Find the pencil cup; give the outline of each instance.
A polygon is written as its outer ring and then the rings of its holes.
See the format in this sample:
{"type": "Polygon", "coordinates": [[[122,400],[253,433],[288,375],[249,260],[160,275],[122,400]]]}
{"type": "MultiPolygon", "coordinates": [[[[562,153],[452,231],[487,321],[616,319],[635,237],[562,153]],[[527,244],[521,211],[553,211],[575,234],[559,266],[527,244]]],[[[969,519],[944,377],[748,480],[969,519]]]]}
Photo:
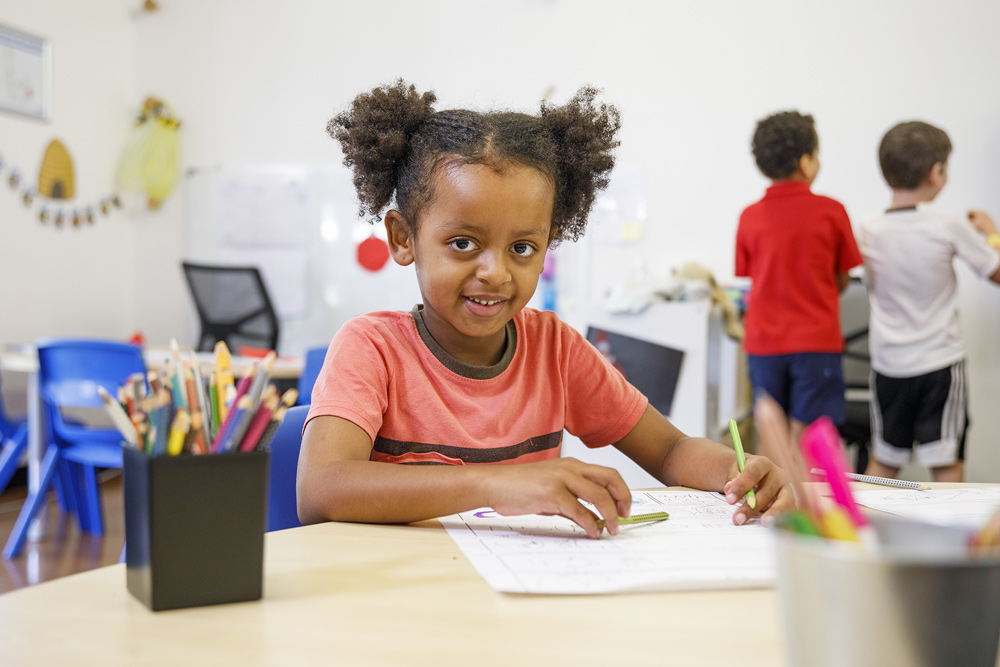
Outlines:
{"type": "Polygon", "coordinates": [[[995,667],[1000,636],[1000,554],[970,557],[966,547],[969,531],[890,517],[871,517],[880,542],[876,549],[864,550],[857,544],[820,539],[777,528],[778,582],[790,666],[840,666],[854,667],[931,666],[995,667]]]}
{"type": "Polygon", "coordinates": [[[230,453],[213,455],[150,456],[132,447],[124,447],[124,486],[127,577],[127,589],[152,611],[261,599],[262,592],[264,531],[266,523],[269,461],[269,452],[230,453]]]}

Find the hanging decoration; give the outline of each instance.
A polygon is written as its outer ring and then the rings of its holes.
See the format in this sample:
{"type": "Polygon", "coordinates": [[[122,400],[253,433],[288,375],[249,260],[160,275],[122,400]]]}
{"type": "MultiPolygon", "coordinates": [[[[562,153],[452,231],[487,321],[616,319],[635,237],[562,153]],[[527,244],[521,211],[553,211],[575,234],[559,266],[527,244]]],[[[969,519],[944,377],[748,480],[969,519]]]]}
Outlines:
{"type": "Polygon", "coordinates": [[[50,143],[45,152],[40,170],[38,182],[38,192],[51,199],[72,199],[74,195],[74,170],[72,160],[67,150],[58,139],[53,139],[50,143]]]}
{"type": "Polygon", "coordinates": [[[118,183],[120,188],[146,194],[149,209],[157,209],[173,190],[179,178],[179,132],[180,122],[165,102],[150,96],[145,101],[136,123],[135,135],[123,154],[118,171],[118,183]]]}
{"type": "Polygon", "coordinates": [[[359,244],[357,248],[357,261],[364,268],[369,271],[375,272],[382,269],[390,257],[389,249],[387,243],[373,234],[359,244]]]}
{"type": "Polygon", "coordinates": [[[75,228],[96,222],[97,211],[106,216],[114,209],[121,208],[121,201],[117,194],[108,194],[95,202],[71,203],[75,190],[73,161],[65,147],[58,139],[52,139],[44,154],[37,184],[29,183],[17,166],[7,164],[0,154],[0,182],[5,181],[14,195],[20,197],[24,206],[35,211],[35,216],[44,225],[51,223],[58,228],[70,221],[75,228]]]}

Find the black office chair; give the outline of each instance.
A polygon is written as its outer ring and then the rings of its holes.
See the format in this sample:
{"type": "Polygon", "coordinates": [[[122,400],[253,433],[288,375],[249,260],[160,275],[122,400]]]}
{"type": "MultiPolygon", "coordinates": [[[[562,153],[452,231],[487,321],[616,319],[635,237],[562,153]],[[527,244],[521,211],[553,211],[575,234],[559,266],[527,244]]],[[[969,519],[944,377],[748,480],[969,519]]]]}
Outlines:
{"type": "Polygon", "coordinates": [[[845,420],[838,428],[846,446],[858,445],[855,469],[862,474],[867,466],[871,439],[870,404],[870,383],[871,365],[868,344],[869,305],[867,290],[859,278],[853,278],[840,297],[840,310],[841,326],[845,342],[842,365],[846,389],[846,405],[845,420]]]}
{"type": "Polygon", "coordinates": [[[211,351],[219,340],[223,340],[234,353],[238,353],[240,346],[250,346],[276,350],[279,336],[279,322],[258,268],[253,266],[225,266],[196,264],[184,261],[182,265],[200,320],[201,329],[198,346],[198,351],[211,351]]]}

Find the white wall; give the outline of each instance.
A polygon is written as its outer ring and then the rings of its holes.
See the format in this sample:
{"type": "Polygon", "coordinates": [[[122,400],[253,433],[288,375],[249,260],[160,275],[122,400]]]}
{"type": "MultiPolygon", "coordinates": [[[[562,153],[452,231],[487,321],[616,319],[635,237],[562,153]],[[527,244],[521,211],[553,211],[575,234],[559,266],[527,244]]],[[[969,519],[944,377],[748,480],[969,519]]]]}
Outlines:
{"type": "MultiPolygon", "coordinates": [[[[0,22],[53,37],[59,57],[77,44],[98,49],[94,55],[73,49],[74,68],[56,76],[57,123],[78,163],[105,189],[127,130],[127,117],[147,93],[167,98],[181,116],[184,166],[202,168],[216,164],[339,163],[338,145],[325,134],[325,121],[359,92],[399,76],[438,93],[441,106],[532,108],[554,86],[553,101],[564,101],[584,82],[600,86],[624,114],[620,162],[639,165],[645,173],[649,215],[645,242],[632,248],[593,249],[596,293],[642,259],[653,273],[696,260],[724,279],[730,277],[738,211],[760,195],[766,183],[754,167],[747,145],[756,120],[772,111],[794,108],[816,115],[824,167],[813,189],[840,199],[855,217],[884,206],[888,199],[874,156],[880,135],[897,120],[921,118],[945,127],[955,144],[948,186],[938,202],[945,208],[983,207],[1000,219],[1000,86],[999,4],[988,0],[960,0],[950,3],[908,0],[662,2],[575,0],[452,0],[333,2],[326,0],[168,0],[156,14],[132,18],[134,2],[62,2],[5,4],[0,22]],[[126,78],[134,65],[137,84],[94,96],[94,87],[126,78]]],[[[9,197],[0,196],[3,275],[27,275],[45,256],[50,272],[33,288],[41,298],[11,296],[8,279],[0,297],[0,339],[26,339],[94,322],[92,332],[117,335],[138,326],[157,342],[186,332],[187,296],[180,273],[185,192],[182,187],[159,213],[138,215],[86,234],[46,230],[18,217],[9,197]],[[111,293],[103,306],[89,297],[129,255],[141,258],[138,271],[158,279],[111,293]],[[7,323],[12,310],[22,315],[16,325],[7,323]]],[[[993,450],[991,433],[1000,431],[1000,414],[991,407],[1000,385],[1000,291],[962,275],[964,329],[970,344],[973,428],[969,459],[969,478],[1000,480],[1000,454],[993,450]]],[[[48,128],[0,116],[0,150],[38,159],[48,128]]]]}
{"type": "Polygon", "coordinates": [[[137,3],[120,0],[90,0],[85,3],[51,0],[4,3],[0,8],[0,24],[52,40],[53,107],[51,120],[45,122],[0,111],[0,154],[4,158],[3,180],[0,184],[0,342],[20,342],[51,335],[111,336],[126,338],[137,325],[134,307],[136,290],[133,280],[133,256],[137,251],[133,220],[124,212],[98,217],[96,224],[77,229],[67,222],[62,230],[42,223],[5,182],[11,166],[16,165],[30,183],[37,184],[43,154],[51,139],[59,138],[73,158],[75,170],[75,203],[92,203],[115,191],[114,176],[117,159],[141,100],[134,95],[135,60],[132,24],[127,8],[137,3]]]}

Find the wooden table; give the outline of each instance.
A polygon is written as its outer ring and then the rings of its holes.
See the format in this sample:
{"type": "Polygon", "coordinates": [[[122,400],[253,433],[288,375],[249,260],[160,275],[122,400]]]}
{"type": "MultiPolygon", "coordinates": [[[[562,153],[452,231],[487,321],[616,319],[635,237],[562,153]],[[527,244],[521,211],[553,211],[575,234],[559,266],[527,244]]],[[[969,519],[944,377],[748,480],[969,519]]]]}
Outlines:
{"type": "Polygon", "coordinates": [[[336,664],[415,665],[649,664],[692,665],[752,664],[757,667],[784,665],[777,600],[773,590],[653,593],[591,596],[529,596],[496,593],[489,588],[437,521],[405,526],[328,523],[266,534],[264,598],[260,601],[152,613],[126,591],[125,565],[110,566],[0,595],[0,625],[4,638],[0,655],[4,664],[74,664],[83,661],[110,665],[207,664],[276,665],[336,664]]]}
{"type": "MultiPolygon", "coordinates": [[[[13,665],[32,664],[171,665],[184,664],[227,665],[507,665],[668,664],[672,666],[743,665],[766,667],[786,665],[782,618],[774,589],[568,596],[503,595],[490,589],[437,520],[402,526],[328,523],[268,533],[265,537],[264,598],[259,601],[151,613],[127,591],[125,565],[113,565],[0,595],[0,663],[13,665]]],[[[935,489],[995,484],[935,484],[935,489]]],[[[854,489],[885,489],[855,482],[854,489]]]]}

